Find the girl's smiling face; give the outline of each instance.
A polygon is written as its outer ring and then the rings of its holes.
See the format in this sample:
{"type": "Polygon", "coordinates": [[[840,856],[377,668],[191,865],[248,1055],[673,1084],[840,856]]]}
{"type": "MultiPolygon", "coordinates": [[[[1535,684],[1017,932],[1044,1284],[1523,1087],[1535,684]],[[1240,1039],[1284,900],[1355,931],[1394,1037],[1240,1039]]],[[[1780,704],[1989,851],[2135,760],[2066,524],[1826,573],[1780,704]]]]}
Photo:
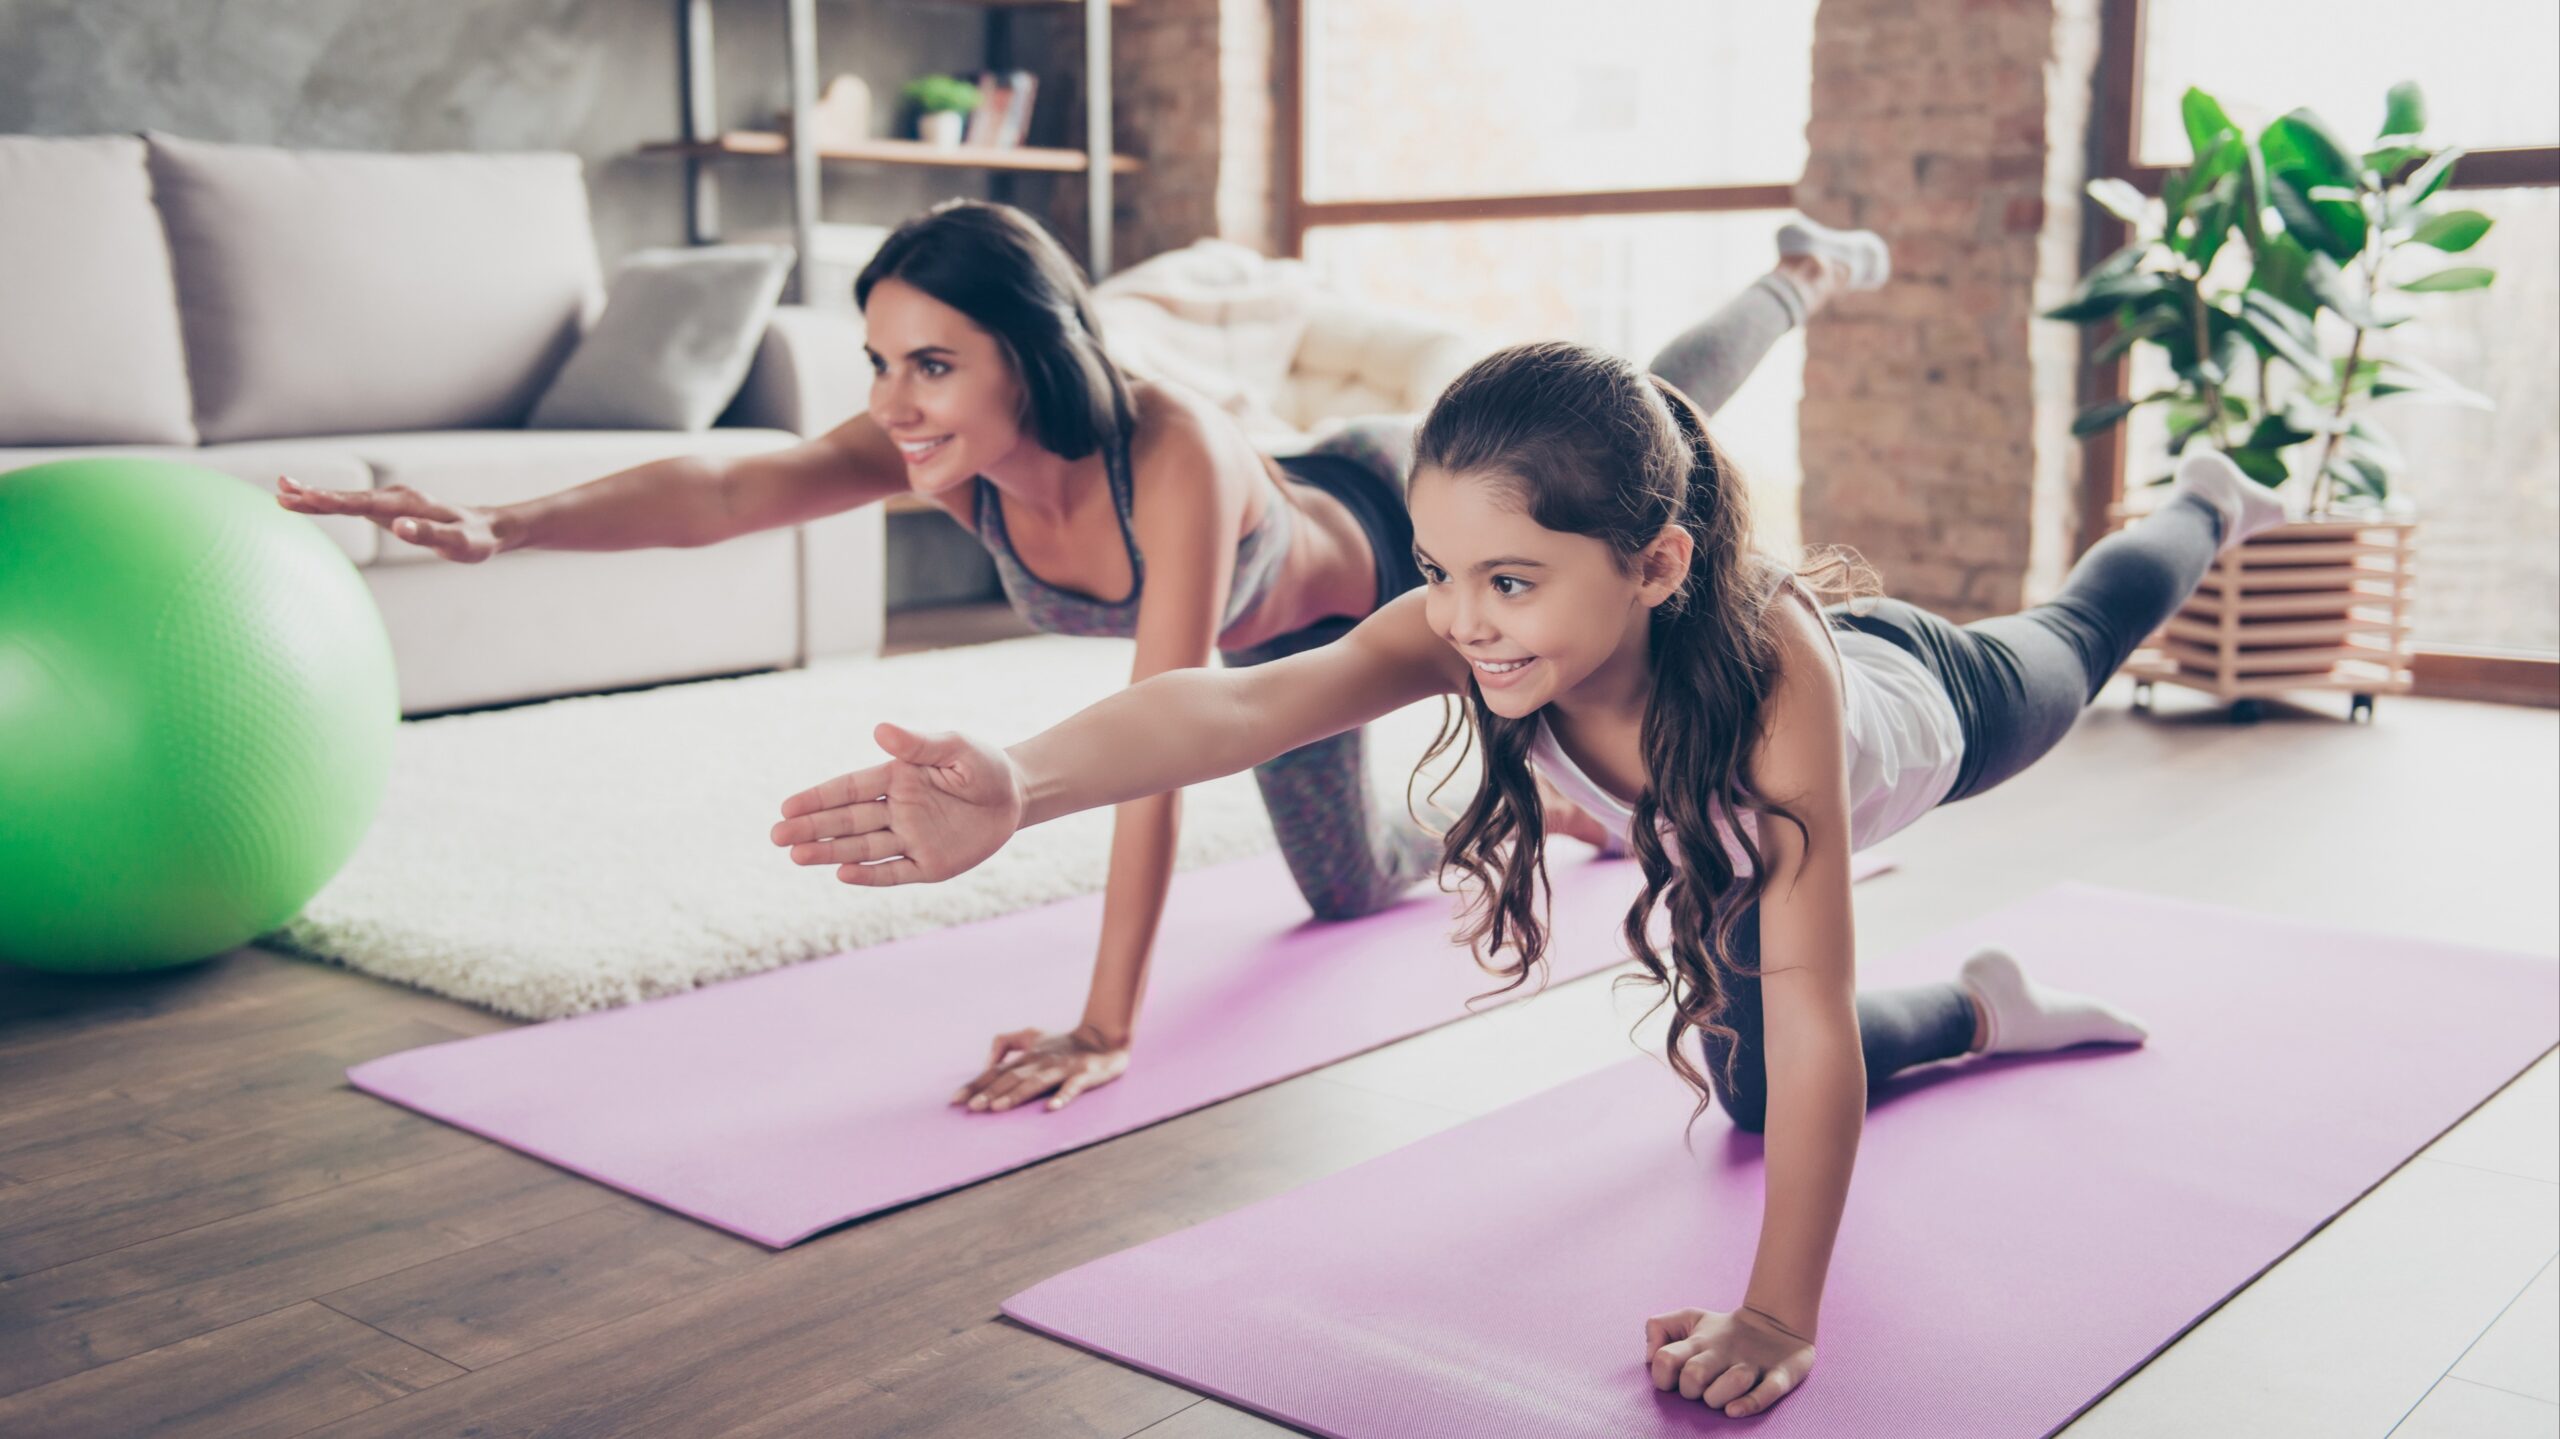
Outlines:
{"type": "Polygon", "coordinates": [[[1614,692],[1624,680],[1641,696],[1651,610],[1676,590],[1686,572],[1691,544],[1684,530],[1668,528],[1626,566],[1603,538],[1545,529],[1521,508],[1519,486],[1504,476],[1456,475],[1426,467],[1416,472],[1408,489],[1417,561],[1424,579],[1426,621],[1467,663],[1487,707],[1500,716],[1519,719],[1570,695],[1597,676],[1614,692]]]}
{"type": "Polygon", "coordinates": [[[996,467],[1028,441],[1023,427],[1024,397],[1015,369],[997,339],[956,309],[903,282],[890,278],[873,287],[864,310],[868,355],[875,371],[868,412],[902,452],[911,489],[925,495],[947,490],[996,467]]]}

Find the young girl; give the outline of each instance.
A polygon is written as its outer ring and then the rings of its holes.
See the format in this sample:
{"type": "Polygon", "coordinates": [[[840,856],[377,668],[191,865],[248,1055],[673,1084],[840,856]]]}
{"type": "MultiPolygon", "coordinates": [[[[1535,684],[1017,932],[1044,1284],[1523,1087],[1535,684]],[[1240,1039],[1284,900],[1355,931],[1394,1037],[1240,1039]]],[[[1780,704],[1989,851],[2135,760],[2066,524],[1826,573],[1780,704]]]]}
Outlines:
{"type": "MultiPolygon", "coordinates": [[[[1013,607],[1045,632],[1135,638],[1134,680],[1211,663],[1254,665],[1321,646],[1418,581],[1401,489],[1415,418],[1360,421],[1308,455],[1275,461],[1255,450],[1233,418],[1184,390],[1127,379],[1105,350],[1087,285],[1071,258],[1031,219],[1010,207],[954,201],[899,227],[855,282],[875,374],[868,412],[796,447],[725,462],[683,458],[639,466],[560,493],[490,510],[444,504],[408,489],[330,493],[281,484],[281,503],[299,512],[365,515],[402,539],[463,563],[526,547],[602,551],[704,543],[808,521],[912,491],[945,509],[987,546],[1013,607]]],[[[1082,1022],[1064,1033],[1025,1028],[999,1037],[992,1062],[956,1098],[974,1109],[1003,1109],[1053,1091],[1062,1101],[1124,1072],[1177,844],[1178,796],[1133,798],[1116,816],[1099,950],[1082,1022]]],[[[1382,908],[1432,869],[1438,846],[1407,819],[1371,804],[1360,733],[1353,729],[1271,757],[1256,772],[1284,857],[1318,917],[1349,918],[1382,908]]],[[[1780,266],[1665,349],[1655,368],[1710,410],[1729,397],[1773,344],[1838,290],[1882,284],[1889,264],[1881,240],[1798,222],[1780,231],[1780,266]]]]}
{"type": "Polygon", "coordinates": [[[2186,599],[2220,548],[2282,518],[2280,505],[2218,455],[2191,455],[2167,504],[2085,554],[2050,604],[1961,627],[1891,599],[1823,609],[1796,574],[1751,552],[1743,491],[1686,399],[1622,360],[1572,345],[1513,348],[1481,362],[1450,386],[1422,427],[1409,497],[1423,590],[1394,600],[1339,643],[1256,670],[1174,673],[1139,684],[1008,750],[960,737],[877,729],[891,760],[790,797],[772,837],[800,864],[835,864],[846,883],[884,885],[943,879],[983,860],[1020,826],[1237,771],[1428,696],[1458,695],[1484,759],[1485,782],[1445,839],[1445,862],[1473,880],[1469,935],[1481,964],[1517,982],[1543,958],[1541,777],[1625,836],[1645,879],[1623,937],[1672,1002],[1671,1064],[1746,1130],[1765,1131],[1765,1217],[1747,1290],[1730,1310],[1686,1309],[1646,1321],[1652,1382],[1741,1417],[1777,1403],[1811,1368],[1825,1278],[1871,1084],[1907,1067],[1972,1054],[2142,1041],[2141,1026],[2100,1002],[2035,986],[2006,954],[1985,950],[1943,984],[1864,994],[1855,989],[1849,857],[1936,806],[1989,790],[2051,749],[2134,646],[2186,599]],[[1646,933],[1657,905],[1670,908],[1667,957],[1646,933]]]}

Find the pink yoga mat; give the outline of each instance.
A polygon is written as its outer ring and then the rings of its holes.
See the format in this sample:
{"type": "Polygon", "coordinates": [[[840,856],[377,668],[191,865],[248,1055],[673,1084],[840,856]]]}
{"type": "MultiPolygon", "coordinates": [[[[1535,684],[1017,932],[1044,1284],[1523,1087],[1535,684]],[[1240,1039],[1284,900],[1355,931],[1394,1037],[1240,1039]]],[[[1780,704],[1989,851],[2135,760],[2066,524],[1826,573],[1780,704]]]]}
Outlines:
{"type": "Polygon", "coordinates": [[[1926,1439],[2026,1439],[2056,1430],[2546,1051],[2560,1029],[2560,972],[2551,960],[2362,934],[2096,888],[2069,885],[1864,968],[1868,983],[1939,978],[1980,943],[2007,943],[2052,983],[2109,994],[2152,1023],[2150,1047],[1934,1067],[1903,1079],[1870,1115],[1822,1316],[1818,1365],[1806,1385],[1767,1415],[1737,1423],[1652,1389],[1642,1366],[1644,1318],[1679,1307],[1733,1308],[1743,1292],[1761,1204],[1760,1144],[1711,1114],[1683,1152],[1687,1094],[1658,1063],[1632,1060],[1279,1197],[1063,1274],[1011,1299],[1007,1314],[1056,1336],[1332,1439],[1601,1439],[1714,1433],[1926,1439]]]}
{"type": "MultiPolygon", "coordinates": [[[[1270,856],[1182,874],[1175,883],[1160,932],[1138,1060],[1124,1078],[1061,1109],[968,1115],[947,1100],[981,1066],[993,1035],[1031,1022],[1070,1023],[1082,1008],[1102,909],[1099,895],[914,937],[648,1003],[395,1054],[348,1070],[354,1086],[768,1246],[784,1247],[837,1224],[1064,1153],[1458,1019],[1494,984],[1450,940],[1452,901],[1426,886],[1396,908],[1355,922],[1313,924],[1281,860],[1270,856]]],[[[1576,978],[1618,962],[1617,925],[1640,887],[1633,862],[1564,858],[1551,864],[1557,919],[1551,983],[1576,978]]],[[[1860,856],[1861,877],[1890,867],[1890,860],[1860,856]]]]}

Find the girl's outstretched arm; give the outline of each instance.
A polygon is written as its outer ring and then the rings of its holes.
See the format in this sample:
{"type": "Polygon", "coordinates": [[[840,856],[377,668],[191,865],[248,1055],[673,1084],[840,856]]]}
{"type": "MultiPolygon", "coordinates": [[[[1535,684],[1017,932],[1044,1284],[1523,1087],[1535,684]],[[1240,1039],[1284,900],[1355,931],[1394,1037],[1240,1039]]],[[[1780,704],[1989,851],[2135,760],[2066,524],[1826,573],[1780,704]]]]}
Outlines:
{"type": "Polygon", "coordinates": [[[771,838],[802,865],[835,864],[845,882],[874,886],[938,881],[968,870],[992,854],[1021,827],[1231,774],[1433,695],[1457,692],[1466,681],[1465,662],[1425,624],[1420,590],[1390,602],[1336,643],[1272,663],[1239,670],[1176,670],[1126,688],[1007,750],[957,735],[920,736],[883,724],[876,737],[893,758],[787,798],[771,838]]]}
{"type": "Polygon", "coordinates": [[[1655,1317],[1647,1326],[1653,1381],[1739,1418],[1767,1409],[1803,1380],[1813,1363],[1822,1294],[1861,1134],[1867,1091],[1856,1006],[1843,696],[1828,644],[1802,607],[1783,601],[1782,676],[1770,699],[1751,775],[1754,787],[1802,819],[1808,833],[1766,815],[1758,823],[1761,860],[1770,879],[1759,906],[1762,1015],[1766,1091],[1764,1217],[1748,1288],[1732,1312],[1692,1309],[1655,1317]]]}

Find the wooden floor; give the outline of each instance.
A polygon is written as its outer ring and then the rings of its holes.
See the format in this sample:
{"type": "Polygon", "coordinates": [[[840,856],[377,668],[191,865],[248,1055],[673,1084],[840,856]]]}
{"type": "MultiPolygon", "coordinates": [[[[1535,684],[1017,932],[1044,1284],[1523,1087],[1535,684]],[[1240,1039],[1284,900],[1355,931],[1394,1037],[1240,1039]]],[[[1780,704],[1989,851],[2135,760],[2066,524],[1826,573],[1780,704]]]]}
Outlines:
{"type": "MultiPolygon", "coordinates": [[[[1078,1435],[1194,1439],[1285,1433],[1278,1427],[1000,1321],[1002,1298],[1056,1272],[1349,1166],[1630,1052],[1605,981],[1592,981],[772,1254],[347,1089],[349,1063],[507,1022],[357,975],[246,951],[184,973],[93,983],[0,976],[0,1435],[953,1436],[1078,1435]]],[[[2138,717],[2113,695],[2044,766],[1998,793],[1943,812],[1892,844],[1902,870],[1859,888],[1861,943],[1877,953],[2069,877],[2551,955],[2560,945],[2560,717],[2546,711],[2388,700],[2371,728],[2301,712],[2233,728],[2167,695],[2168,717],[2138,717]]],[[[2560,1084],[2550,1057],[2084,1416],[2071,1435],[2549,1436],[2559,1432],[2560,1084]]],[[[1018,1015],[987,999],[988,1030],[1056,1016],[1018,1015]]]]}

